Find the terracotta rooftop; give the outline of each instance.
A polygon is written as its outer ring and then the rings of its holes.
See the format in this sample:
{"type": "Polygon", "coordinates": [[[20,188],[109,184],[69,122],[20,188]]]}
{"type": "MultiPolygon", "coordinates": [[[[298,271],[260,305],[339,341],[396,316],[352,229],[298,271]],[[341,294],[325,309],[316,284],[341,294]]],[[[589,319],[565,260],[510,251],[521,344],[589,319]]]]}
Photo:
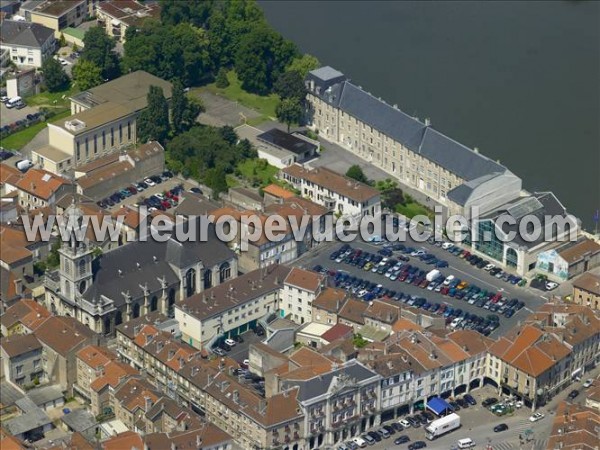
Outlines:
{"type": "Polygon", "coordinates": [[[392,326],[392,331],[396,332],[407,331],[423,331],[423,327],[407,319],[400,317],[392,326]]]}
{"type": "Polygon", "coordinates": [[[135,413],[139,409],[144,410],[147,397],[153,404],[157,402],[161,395],[155,389],[153,385],[143,378],[134,377],[130,377],[118,385],[114,391],[114,397],[125,409],[131,413],[135,413]]]}
{"type": "Polygon", "coordinates": [[[116,354],[106,348],[94,345],[89,345],[84,347],[77,352],[77,358],[90,367],[90,368],[95,369],[100,366],[104,366],[110,362],[117,359],[116,354]]]}
{"type": "Polygon", "coordinates": [[[115,388],[124,377],[138,375],[138,371],[130,365],[120,361],[109,361],[104,367],[103,374],[91,382],[90,389],[96,392],[98,392],[108,386],[115,388]]]}
{"type": "Polygon", "coordinates": [[[364,317],[363,315],[369,305],[365,302],[350,298],[346,302],[339,312],[338,317],[346,320],[353,323],[360,324],[364,325],[364,317]]]}
{"type": "Polygon", "coordinates": [[[590,239],[585,239],[559,252],[560,257],[564,259],[567,263],[572,264],[576,263],[581,260],[587,256],[592,256],[600,253],[600,244],[590,239]]]}
{"type": "Polygon", "coordinates": [[[282,172],[294,178],[307,180],[321,187],[341,195],[345,197],[362,203],[370,200],[380,195],[379,191],[367,185],[340,174],[324,167],[309,169],[303,167],[300,165],[296,164],[282,169],[282,172]]]}
{"type": "Polygon", "coordinates": [[[127,206],[123,206],[112,213],[112,218],[117,221],[119,217],[123,217],[123,224],[132,229],[136,229],[140,226],[141,216],[138,210],[127,206]]]}
{"type": "Polygon", "coordinates": [[[8,329],[19,323],[21,324],[31,331],[35,330],[44,320],[50,316],[50,312],[42,305],[30,299],[22,299],[7,309],[4,314],[0,317],[0,321],[4,327],[8,329]]]}
{"type": "MultiPolygon", "coordinates": [[[[323,206],[301,197],[292,197],[294,198],[286,199],[282,204],[272,204],[264,208],[266,213],[273,214],[277,214],[283,217],[288,218],[295,217],[297,226],[301,226],[304,216],[320,217],[328,214],[329,210],[323,206]]],[[[308,226],[312,226],[309,221],[308,226]]]]}
{"type": "Polygon", "coordinates": [[[60,355],[65,356],[72,350],[86,341],[90,341],[97,335],[93,331],[72,317],[60,316],[51,316],[42,323],[35,331],[35,335],[42,343],[51,348],[60,355]]]}
{"type": "Polygon", "coordinates": [[[0,166],[0,184],[9,184],[15,187],[19,181],[19,180],[23,178],[23,174],[17,169],[7,164],[1,163],[0,166]]]}
{"type": "Polygon", "coordinates": [[[465,352],[472,356],[480,354],[487,351],[494,342],[494,340],[484,336],[473,330],[457,330],[447,335],[448,339],[452,341],[461,348],[465,352]]]}
{"type": "Polygon", "coordinates": [[[368,308],[364,311],[363,316],[378,321],[389,324],[395,323],[399,316],[400,312],[400,308],[395,305],[391,305],[383,301],[375,300],[369,304],[368,308]]]}
{"type": "Polygon", "coordinates": [[[48,201],[54,193],[63,186],[72,184],[70,181],[50,172],[40,169],[29,169],[17,183],[17,187],[21,190],[31,195],[42,199],[48,201]]]}
{"type": "Polygon", "coordinates": [[[22,335],[14,335],[0,339],[0,346],[8,356],[12,358],[33,351],[41,350],[42,346],[38,339],[32,334],[26,334],[22,335]]]}
{"type": "Polygon", "coordinates": [[[598,430],[600,429],[600,414],[598,411],[575,404],[562,401],[558,406],[554,418],[551,434],[546,449],[552,449],[575,450],[597,450],[599,446],[598,430]]]}
{"type": "Polygon", "coordinates": [[[332,342],[338,339],[349,337],[353,336],[353,327],[340,323],[338,323],[330,329],[320,336],[321,338],[328,342],[332,342]]]}
{"type": "Polygon", "coordinates": [[[289,360],[298,367],[309,367],[314,366],[327,365],[331,366],[333,363],[333,361],[314,350],[307,347],[301,347],[289,356],[289,360]]]}
{"type": "Polygon", "coordinates": [[[296,197],[294,193],[275,184],[271,184],[263,188],[263,192],[271,195],[278,198],[285,199],[296,197]]]}
{"type": "Polygon", "coordinates": [[[577,288],[586,291],[595,295],[600,296],[600,276],[587,272],[576,278],[572,283],[574,288],[577,288]]]}
{"type": "Polygon", "coordinates": [[[144,445],[143,441],[140,435],[132,431],[126,431],[110,438],[102,443],[102,449],[105,450],[143,449],[144,445]]]}
{"type": "Polygon", "coordinates": [[[319,290],[325,279],[323,275],[307,270],[296,267],[293,267],[285,279],[284,284],[299,288],[308,291],[315,293],[319,290]]]}
{"type": "Polygon", "coordinates": [[[330,312],[337,314],[344,304],[346,299],[347,294],[344,290],[336,288],[326,287],[319,294],[315,299],[312,304],[312,306],[330,312]]]}

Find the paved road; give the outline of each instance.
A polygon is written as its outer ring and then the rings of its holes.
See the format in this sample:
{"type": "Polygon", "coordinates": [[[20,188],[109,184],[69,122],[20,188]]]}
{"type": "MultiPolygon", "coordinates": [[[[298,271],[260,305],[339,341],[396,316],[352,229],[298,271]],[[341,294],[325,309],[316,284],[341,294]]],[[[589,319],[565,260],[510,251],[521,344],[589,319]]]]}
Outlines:
{"type": "MultiPolygon", "coordinates": [[[[406,244],[417,248],[421,248],[449,262],[449,268],[440,269],[445,276],[452,274],[463,280],[487,290],[500,291],[510,299],[517,298],[525,302],[526,307],[509,319],[501,316],[500,327],[494,331],[490,337],[494,338],[505,333],[530,313],[535,310],[547,300],[541,294],[529,289],[520,288],[493,277],[483,270],[475,268],[463,260],[450,254],[439,247],[426,243],[415,243],[410,241],[406,244]]],[[[382,284],[386,288],[422,297],[434,302],[449,304],[453,306],[484,317],[492,312],[469,304],[463,300],[447,297],[435,292],[397,281],[391,281],[382,275],[363,270],[354,266],[336,262],[329,259],[329,254],[341,244],[335,244],[324,247],[317,252],[312,252],[300,259],[298,263],[307,268],[311,268],[318,264],[331,269],[342,269],[357,277],[382,284]]],[[[350,245],[374,253],[382,247],[360,241],[355,241],[350,245]]],[[[425,264],[417,258],[411,257],[410,264],[429,271],[433,268],[425,264]]]]}

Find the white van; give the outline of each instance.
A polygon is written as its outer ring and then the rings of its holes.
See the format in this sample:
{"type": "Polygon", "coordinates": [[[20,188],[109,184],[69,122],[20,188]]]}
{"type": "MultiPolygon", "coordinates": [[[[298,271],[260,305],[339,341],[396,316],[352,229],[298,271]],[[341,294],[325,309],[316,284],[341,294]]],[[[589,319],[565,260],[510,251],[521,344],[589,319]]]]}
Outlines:
{"type": "Polygon", "coordinates": [[[472,439],[468,438],[463,438],[465,439],[460,439],[458,442],[458,447],[461,449],[465,449],[470,448],[475,446],[475,444],[472,439]]]}
{"type": "Polygon", "coordinates": [[[17,96],[12,98],[6,102],[6,107],[8,108],[12,108],[16,106],[22,102],[22,98],[19,96],[17,96]]]}

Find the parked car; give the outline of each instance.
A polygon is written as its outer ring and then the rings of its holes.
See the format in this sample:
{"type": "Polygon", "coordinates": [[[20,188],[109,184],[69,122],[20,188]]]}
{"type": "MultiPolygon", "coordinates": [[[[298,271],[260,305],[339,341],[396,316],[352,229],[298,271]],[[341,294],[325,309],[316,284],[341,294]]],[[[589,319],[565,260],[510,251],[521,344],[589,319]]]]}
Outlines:
{"type": "Polygon", "coordinates": [[[533,414],[533,415],[529,417],[529,421],[532,422],[536,422],[544,418],[545,416],[544,414],[540,412],[537,412],[533,414]]]}
{"type": "Polygon", "coordinates": [[[236,345],[236,341],[232,339],[225,339],[224,343],[231,347],[235,346],[236,345]]]}
{"type": "Polygon", "coordinates": [[[572,400],[576,398],[579,394],[579,391],[577,390],[573,390],[568,394],[568,398],[572,400]]]}
{"type": "Polygon", "coordinates": [[[469,404],[473,406],[477,404],[476,400],[469,394],[465,394],[463,397],[465,401],[469,403],[469,404]]]}
{"type": "Polygon", "coordinates": [[[226,356],[226,355],[225,351],[218,347],[217,347],[212,350],[213,353],[219,356],[226,356]]]}
{"type": "Polygon", "coordinates": [[[395,445],[399,445],[404,444],[410,442],[410,440],[409,436],[405,435],[402,435],[395,439],[394,442],[395,445]]]}
{"type": "Polygon", "coordinates": [[[594,381],[593,379],[588,379],[583,383],[583,387],[587,389],[587,388],[591,387],[594,381]]]}
{"type": "Polygon", "coordinates": [[[418,450],[424,448],[428,447],[427,446],[426,442],[422,441],[416,441],[408,446],[408,449],[411,450],[418,450]]]}
{"type": "Polygon", "coordinates": [[[491,406],[497,403],[498,401],[498,399],[494,398],[487,398],[482,402],[482,406],[487,407],[491,406]]]}

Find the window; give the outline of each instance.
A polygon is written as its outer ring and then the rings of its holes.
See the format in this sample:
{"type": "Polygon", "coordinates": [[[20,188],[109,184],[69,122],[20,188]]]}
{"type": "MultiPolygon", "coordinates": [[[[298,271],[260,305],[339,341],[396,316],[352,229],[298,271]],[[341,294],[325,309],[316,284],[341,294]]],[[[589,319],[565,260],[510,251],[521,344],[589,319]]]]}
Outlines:
{"type": "Polygon", "coordinates": [[[131,140],[131,124],[129,120],[127,123],[127,139],[130,140],[131,140]]]}
{"type": "Polygon", "coordinates": [[[15,367],[16,371],[17,376],[18,375],[22,373],[23,371],[23,365],[19,365],[15,367]]]}
{"type": "Polygon", "coordinates": [[[123,139],[123,135],[122,124],[119,124],[119,142],[121,143],[123,139]]]}
{"type": "Polygon", "coordinates": [[[80,158],[80,143],[78,140],[76,143],[76,159],[79,160],[80,158]]]}
{"type": "Polygon", "coordinates": [[[85,147],[86,159],[89,158],[89,141],[87,136],[85,139],[85,147]]]}
{"type": "Polygon", "coordinates": [[[103,150],[106,146],[106,132],[104,129],[102,132],[102,144],[103,150]]]}
{"type": "Polygon", "coordinates": [[[114,130],[111,126],[111,146],[114,146],[114,130]]]}

